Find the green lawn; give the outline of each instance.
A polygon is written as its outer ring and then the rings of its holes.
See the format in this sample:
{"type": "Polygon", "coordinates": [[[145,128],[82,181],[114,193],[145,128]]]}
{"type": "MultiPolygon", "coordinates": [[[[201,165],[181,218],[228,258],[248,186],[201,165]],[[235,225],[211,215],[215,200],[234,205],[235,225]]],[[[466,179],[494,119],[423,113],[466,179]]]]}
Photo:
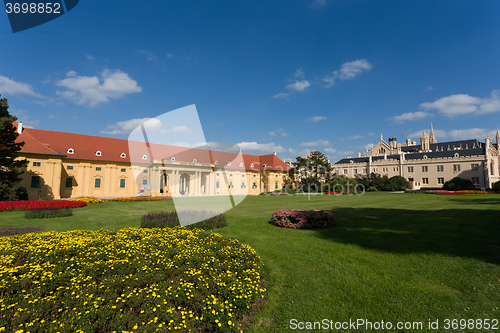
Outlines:
{"type": "MultiPolygon", "coordinates": [[[[247,197],[240,205],[228,212],[228,226],[216,232],[250,245],[259,253],[264,263],[268,292],[266,301],[249,332],[281,332],[290,330],[290,320],[295,319],[300,322],[331,320],[335,322],[362,319],[378,322],[421,321],[426,329],[428,321],[439,319],[439,331],[443,331],[444,319],[500,319],[500,195],[469,195],[455,196],[416,194],[368,193],[362,196],[266,196],[247,197]],[[267,223],[272,213],[279,209],[327,209],[332,211],[340,224],[332,228],[311,230],[298,230],[279,228],[267,223]]],[[[25,220],[23,212],[0,212],[0,226],[41,226],[49,230],[62,230],[138,227],[143,213],[174,209],[172,201],[164,200],[158,202],[104,203],[76,209],[71,217],[43,220],[25,220]]]]}

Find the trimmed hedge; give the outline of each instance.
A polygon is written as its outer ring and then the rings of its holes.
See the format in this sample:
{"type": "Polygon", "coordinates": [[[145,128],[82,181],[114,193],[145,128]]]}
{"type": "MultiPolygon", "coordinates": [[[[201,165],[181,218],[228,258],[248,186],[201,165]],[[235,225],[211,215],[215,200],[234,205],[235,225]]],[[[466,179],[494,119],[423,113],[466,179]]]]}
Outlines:
{"type": "Polygon", "coordinates": [[[322,210],[279,210],[274,213],[269,223],[277,226],[291,228],[300,229],[323,228],[330,227],[338,224],[333,215],[330,211],[322,210]]]}
{"type": "Polygon", "coordinates": [[[39,209],[26,210],[25,213],[25,218],[30,219],[52,218],[72,216],[74,214],[73,213],[72,209],[66,208],[37,208],[39,209]]]}
{"type": "MultiPolygon", "coordinates": [[[[210,230],[227,226],[226,216],[223,214],[213,216],[215,213],[203,210],[195,210],[191,211],[183,211],[179,213],[184,221],[201,221],[189,224],[185,228],[192,229],[197,228],[205,230],[210,230]]],[[[150,213],[142,216],[141,223],[141,228],[164,228],[180,226],[180,221],[177,211],[171,212],[164,212],[150,213]]]]}

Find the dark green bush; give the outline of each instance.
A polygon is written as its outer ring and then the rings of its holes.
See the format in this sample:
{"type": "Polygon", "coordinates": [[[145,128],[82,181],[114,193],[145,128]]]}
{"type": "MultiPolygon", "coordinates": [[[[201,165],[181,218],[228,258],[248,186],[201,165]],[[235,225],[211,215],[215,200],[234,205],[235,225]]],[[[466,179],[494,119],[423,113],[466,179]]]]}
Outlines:
{"type": "Polygon", "coordinates": [[[492,184],[492,189],[495,190],[500,191],[500,181],[498,181],[492,184]]]}
{"type": "Polygon", "coordinates": [[[30,219],[51,218],[72,216],[73,212],[72,209],[66,208],[37,208],[39,209],[26,210],[25,213],[25,218],[30,219]]]}
{"type": "Polygon", "coordinates": [[[179,213],[183,221],[188,223],[185,227],[188,229],[192,229],[197,228],[205,230],[210,230],[227,226],[226,216],[223,213],[215,216],[213,212],[202,210],[192,210],[194,211],[172,212],[164,212],[150,213],[142,216],[141,223],[141,228],[166,228],[180,226],[179,213]],[[190,223],[192,221],[201,221],[194,223],[190,223]]]}
{"type": "Polygon", "coordinates": [[[455,191],[464,190],[473,190],[475,189],[475,185],[473,184],[471,180],[457,177],[454,178],[444,183],[443,188],[445,190],[455,191]]]}

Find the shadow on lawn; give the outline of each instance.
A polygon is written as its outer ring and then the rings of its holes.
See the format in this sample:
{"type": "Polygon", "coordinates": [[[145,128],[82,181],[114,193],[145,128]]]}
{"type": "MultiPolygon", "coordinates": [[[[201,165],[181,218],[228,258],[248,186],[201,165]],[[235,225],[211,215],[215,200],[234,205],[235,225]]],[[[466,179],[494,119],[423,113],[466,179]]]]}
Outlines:
{"type": "Polygon", "coordinates": [[[315,229],[317,237],[333,240],[340,243],[353,244],[370,249],[396,253],[443,253],[451,256],[470,257],[479,259],[491,263],[500,264],[500,239],[499,210],[447,209],[429,211],[422,210],[389,209],[369,208],[336,208],[331,210],[340,224],[334,227],[323,229],[315,229]]]}

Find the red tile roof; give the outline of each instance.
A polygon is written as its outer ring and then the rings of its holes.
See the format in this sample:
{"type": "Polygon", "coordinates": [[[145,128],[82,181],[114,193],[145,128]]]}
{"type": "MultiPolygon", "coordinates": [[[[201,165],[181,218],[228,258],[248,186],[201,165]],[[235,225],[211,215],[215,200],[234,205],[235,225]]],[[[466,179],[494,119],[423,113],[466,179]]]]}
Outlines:
{"type": "Polygon", "coordinates": [[[165,164],[171,164],[173,159],[178,162],[213,164],[217,163],[215,167],[231,169],[254,170],[289,170],[289,166],[273,154],[260,156],[244,154],[238,154],[218,151],[175,146],[135,141],[129,142],[128,140],[87,135],[53,131],[28,128],[24,128],[17,140],[26,142],[20,153],[28,153],[58,155],[68,159],[74,159],[134,163],[147,163],[152,160],[163,160],[165,164]]]}

